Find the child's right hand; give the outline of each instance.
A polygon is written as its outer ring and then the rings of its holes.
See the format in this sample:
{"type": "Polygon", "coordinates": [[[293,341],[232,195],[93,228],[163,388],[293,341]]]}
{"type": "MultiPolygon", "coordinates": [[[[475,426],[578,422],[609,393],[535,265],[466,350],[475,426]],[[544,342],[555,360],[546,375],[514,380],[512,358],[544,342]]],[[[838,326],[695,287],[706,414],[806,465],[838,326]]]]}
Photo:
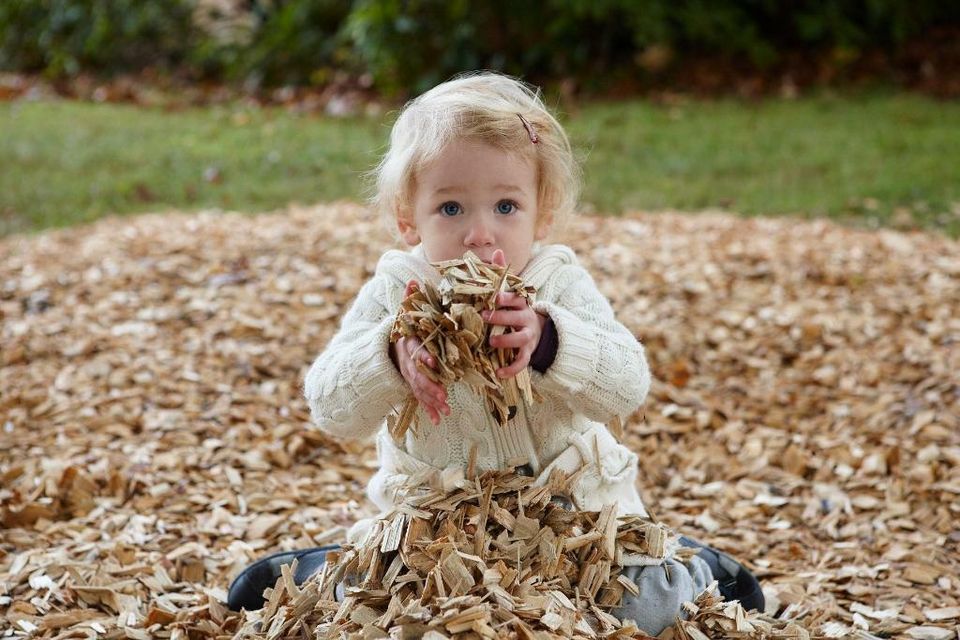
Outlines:
{"type": "MultiPolygon", "coordinates": [[[[399,339],[395,345],[395,362],[401,374],[408,384],[416,399],[429,415],[431,422],[435,425],[439,424],[442,415],[450,415],[451,411],[447,403],[447,394],[445,388],[441,385],[432,381],[429,377],[417,368],[417,361],[432,369],[436,369],[437,364],[434,358],[426,349],[422,348],[422,343],[418,338],[411,336],[399,339]]],[[[409,281],[406,286],[405,298],[418,289],[417,281],[409,281]]]]}

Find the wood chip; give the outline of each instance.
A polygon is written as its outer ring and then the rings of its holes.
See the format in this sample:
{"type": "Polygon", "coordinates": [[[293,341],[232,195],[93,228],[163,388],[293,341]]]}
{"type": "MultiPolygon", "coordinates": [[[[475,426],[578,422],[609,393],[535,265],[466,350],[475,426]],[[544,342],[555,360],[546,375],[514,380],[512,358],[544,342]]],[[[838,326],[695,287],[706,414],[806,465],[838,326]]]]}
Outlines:
{"type": "Polygon", "coordinates": [[[953,606],[955,607],[948,607],[924,610],[924,615],[926,619],[932,622],[937,622],[947,620],[953,620],[960,619],[960,607],[953,606]]]}
{"type": "MultiPolygon", "coordinates": [[[[419,283],[421,287],[404,300],[398,313],[390,338],[393,343],[404,337],[415,337],[438,360],[438,370],[433,370],[418,362],[418,367],[434,381],[445,386],[463,380],[483,396],[501,425],[505,425],[522,398],[528,405],[534,402],[535,396],[530,385],[529,371],[525,368],[515,377],[503,380],[496,375],[497,370],[512,363],[516,349],[496,349],[490,346],[489,338],[506,332],[508,328],[501,325],[490,325],[483,320],[481,312],[497,308],[496,295],[507,290],[531,300],[536,293],[506,267],[482,262],[469,250],[462,259],[435,263],[442,277],[436,289],[430,282],[419,283]]],[[[417,406],[416,398],[411,394],[397,414],[390,419],[390,431],[395,440],[400,440],[412,424],[417,406]]]]}
{"type": "MultiPolygon", "coordinates": [[[[384,534],[406,524],[401,509],[387,516],[361,546],[348,547],[336,558],[337,565],[309,583],[303,590],[328,594],[349,570],[357,573],[359,584],[346,589],[347,597],[339,608],[320,609],[294,620],[289,606],[271,607],[269,614],[249,622],[240,635],[254,634],[258,626],[292,631],[277,638],[295,638],[294,621],[314,635],[362,638],[367,624],[390,620],[390,634],[408,638],[429,630],[454,636],[473,633],[486,637],[533,637],[542,632],[560,633],[569,638],[595,638],[612,633],[635,634],[635,627],[610,615],[624,592],[636,594],[640,591],[607,558],[619,555],[608,547],[629,539],[633,549],[649,550],[643,544],[646,534],[676,537],[661,525],[635,515],[617,520],[612,506],[597,512],[566,511],[551,501],[549,491],[543,500],[528,499],[542,490],[529,486],[533,479],[508,471],[489,471],[476,478],[479,491],[433,490],[413,500],[429,514],[420,526],[434,535],[405,535],[387,573],[408,572],[417,576],[415,580],[401,581],[383,577],[384,564],[378,560],[384,534]],[[491,499],[513,516],[514,529],[490,519],[484,532],[457,526],[491,499]],[[494,543],[476,555],[462,549],[476,549],[475,538],[480,535],[494,543]],[[551,541],[565,541],[559,548],[551,541]]],[[[706,592],[691,606],[692,620],[675,628],[684,638],[714,638],[733,630],[742,638],[809,638],[799,625],[745,613],[736,603],[727,603],[706,592]]],[[[275,592],[291,594],[292,588],[278,586],[275,592]]]]}
{"type": "Polygon", "coordinates": [[[931,626],[915,626],[906,630],[907,637],[917,640],[951,640],[957,638],[957,630],[931,626]]]}
{"type": "MultiPolygon", "coordinates": [[[[382,253],[394,244],[373,212],[342,203],[253,216],[211,211],[104,219],[88,226],[0,239],[0,629],[37,638],[93,636],[143,638],[230,637],[265,612],[233,614],[224,605],[230,580],[248,563],[273,551],[339,542],[352,522],[375,513],[362,491],[376,469],[373,445],[336,442],[312,428],[300,385],[310,360],[327,343],[382,253]],[[196,546],[177,560],[167,558],[188,542],[196,546]]],[[[958,618],[930,619],[926,612],[960,607],[960,392],[960,244],[935,234],[849,229],[824,221],[745,219],[709,212],[692,216],[663,212],[610,218],[580,217],[557,239],[573,247],[620,319],[644,343],[654,381],[642,413],[622,417],[623,441],[640,456],[639,486],[648,506],[666,526],[729,552],[758,573],[776,615],[794,619],[815,637],[954,637],[958,618]],[[856,603],[875,611],[899,610],[896,620],[851,613],[856,603]]],[[[493,566],[502,580],[486,602],[508,608],[507,590],[523,589],[531,574],[515,572],[516,560],[493,566]]],[[[289,618],[315,598],[317,611],[337,611],[332,595],[302,589],[299,601],[277,591],[289,618]]],[[[394,588],[425,589],[418,571],[399,570],[386,556],[379,563],[394,588]]],[[[388,604],[381,629],[396,625],[408,603],[388,604]]],[[[466,554],[505,553],[488,535],[466,554]]],[[[515,611],[517,637],[535,637],[530,619],[515,611]]],[[[407,536],[423,522],[408,513],[407,536]]],[[[481,337],[460,331],[469,350],[481,337]]],[[[554,564],[565,556],[562,535],[554,564]]],[[[553,576],[570,570],[562,561],[553,576]]]]}

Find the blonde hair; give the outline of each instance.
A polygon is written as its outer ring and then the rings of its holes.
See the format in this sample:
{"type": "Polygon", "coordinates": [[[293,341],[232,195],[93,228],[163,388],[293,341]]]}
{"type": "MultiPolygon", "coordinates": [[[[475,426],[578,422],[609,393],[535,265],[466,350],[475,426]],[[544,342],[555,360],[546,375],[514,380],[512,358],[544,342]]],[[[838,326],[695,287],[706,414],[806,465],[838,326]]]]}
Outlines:
{"type": "Polygon", "coordinates": [[[566,132],[546,108],[538,90],[515,78],[492,72],[478,72],[460,75],[431,89],[406,104],[394,124],[391,132],[389,148],[373,173],[376,183],[376,191],[371,202],[390,228],[395,229],[395,220],[408,213],[418,172],[454,140],[465,139],[481,141],[508,152],[535,159],[537,164],[539,224],[560,224],[573,212],[579,196],[580,174],[566,132]]]}

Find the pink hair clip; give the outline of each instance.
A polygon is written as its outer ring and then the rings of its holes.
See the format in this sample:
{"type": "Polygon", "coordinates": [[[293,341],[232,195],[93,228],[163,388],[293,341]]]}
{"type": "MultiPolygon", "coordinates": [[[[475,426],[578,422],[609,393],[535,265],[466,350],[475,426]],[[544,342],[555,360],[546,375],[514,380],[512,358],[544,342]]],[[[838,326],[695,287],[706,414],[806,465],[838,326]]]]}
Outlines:
{"type": "Polygon", "coordinates": [[[534,129],[532,124],[527,121],[519,112],[517,114],[528,133],[531,141],[533,144],[537,144],[539,142],[539,138],[536,133],[534,129]]]}

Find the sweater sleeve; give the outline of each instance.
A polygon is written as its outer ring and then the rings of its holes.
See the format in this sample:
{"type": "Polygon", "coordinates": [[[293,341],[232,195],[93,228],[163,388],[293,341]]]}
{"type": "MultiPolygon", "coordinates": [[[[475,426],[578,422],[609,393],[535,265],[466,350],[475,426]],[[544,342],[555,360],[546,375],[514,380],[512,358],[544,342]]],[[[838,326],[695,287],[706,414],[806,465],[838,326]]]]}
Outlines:
{"type": "Polygon", "coordinates": [[[326,348],[313,363],[305,378],[304,391],[314,423],[322,430],[336,436],[348,439],[362,439],[372,436],[378,429],[386,415],[404,402],[407,392],[406,384],[389,357],[389,336],[393,324],[396,304],[390,304],[390,280],[382,275],[377,275],[363,286],[350,310],[344,317],[340,328],[326,348]]]}
{"type": "Polygon", "coordinates": [[[614,416],[625,417],[637,409],[646,397],[650,386],[650,374],[641,343],[615,317],[611,307],[588,273],[577,264],[568,264],[559,268],[540,291],[534,309],[549,316],[556,327],[558,342],[555,360],[543,374],[532,374],[541,391],[564,399],[571,410],[601,423],[609,422],[614,416]]]}

